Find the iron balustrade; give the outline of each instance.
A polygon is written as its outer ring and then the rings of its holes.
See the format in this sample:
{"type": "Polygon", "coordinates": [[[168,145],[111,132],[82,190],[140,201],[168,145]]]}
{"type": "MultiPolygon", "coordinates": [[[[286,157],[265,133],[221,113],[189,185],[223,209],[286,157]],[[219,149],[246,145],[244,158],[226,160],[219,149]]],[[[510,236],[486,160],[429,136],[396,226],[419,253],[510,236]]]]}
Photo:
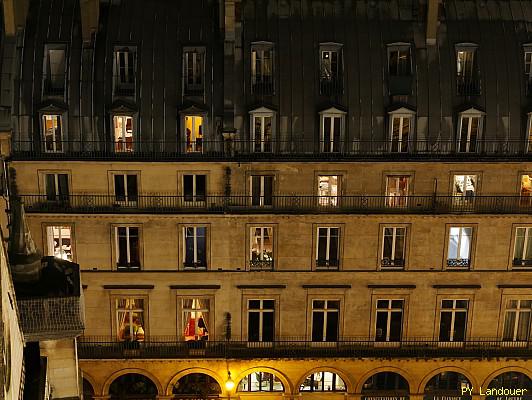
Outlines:
{"type": "Polygon", "coordinates": [[[311,358],[364,357],[387,358],[424,358],[447,357],[471,358],[511,357],[529,359],[532,355],[532,341],[515,342],[498,339],[471,339],[461,342],[444,342],[426,338],[402,340],[398,342],[379,342],[366,338],[343,338],[334,342],[315,342],[299,338],[287,338],[266,342],[252,342],[244,340],[204,340],[195,342],[169,337],[152,337],[140,342],[121,342],[109,337],[80,337],[77,344],[79,359],[126,359],[131,358],[150,359],[217,358],[251,359],[256,358],[311,358]]]}
{"type": "Polygon", "coordinates": [[[320,80],[320,94],[323,96],[339,96],[343,94],[343,79],[340,77],[334,77],[330,78],[322,77],[320,80]]]}
{"type": "Polygon", "coordinates": [[[476,77],[471,77],[457,76],[457,91],[459,95],[469,96],[473,95],[474,96],[480,95],[481,91],[481,83],[480,78],[476,77]]]}
{"type": "Polygon", "coordinates": [[[450,268],[464,269],[470,267],[471,260],[468,258],[462,258],[458,259],[447,259],[447,266],[450,268]]]}
{"type": "Polygon", "coordinates": [[[253,197],[249,195],[207,195],[199,202],[190,197],[165,194],[157,194],[137,195],[134,201],[120,201],[115,195],[101,194],[76,194],[64,195],[58,200],[49,200],[46,194],[29,194],[20,196],[27,212],[40,213],[54,212],[65,213],[160,213],[164,214],[181,213],[252,213],[256,214],[287,213],[303,214],[308,213],[316,213],[363,214],[368,213],[401,214],[407,213],[418,214],[470,213],[475,214],[532,214],[532,203],[529,197],[513,196],[478,196],[468,197],[432,195],[416,196],[404,196],[406,201],[398,202],[397,195],[391,203],[389,196],[371,196],[367,195],[337,196],[331,201],[330,197],[323,197],[312,195],[280,195],[271,197],[271,203],[266,206],[254,205],[253,197]]]}
{"type": "Polygon", "coordinates": [[[329,160],[379,158],[386,160],[432,159],[437,157],[469,160],[473,161],[483,158],[515,158],[532,157],[532,147],[524,140],[489,140],[479,139],[465,151],[458,141],[453,139],[443,140],[412,140],[408,141],[376,140],[365,140],[353,139],[349,141],[337,140],[330,141],[308,140],[300,140],[293,134],[294,139],[290,140],[265,139],[258,142],[252,139],[206,140],[202,138],[200,145],[190,146],[185,139],[177,137],[173,140],[145,141],[140,140],[114,141],[67,140],[55,141],[53,146],[41,140],[13,141],[13,158],[18,159],[88,159],[92,160],[105,159],[144,159],[156,161],[219,159],[282,159],[289,160],[306,159],[329,160]]]}

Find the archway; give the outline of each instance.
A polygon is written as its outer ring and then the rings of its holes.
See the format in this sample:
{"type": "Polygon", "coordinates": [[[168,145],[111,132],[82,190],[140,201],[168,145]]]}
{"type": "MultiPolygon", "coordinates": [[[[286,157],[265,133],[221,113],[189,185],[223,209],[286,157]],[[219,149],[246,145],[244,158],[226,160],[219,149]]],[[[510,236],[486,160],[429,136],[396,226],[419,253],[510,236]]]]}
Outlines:
{"type": "Polygon", "coordinates": [[[317,371],[306,377],[306,378],[301,384],[299,390],[301,393],[308,392],[346,392],[347,388],[345,383],[341,377],[337,374],[333,372],[327,371],[317,371]]]}
{"type": "Polygon", "coordinates": [[[363,385],[361,390],[362,396],[361,400],[382,400],[384,396],[388,400],[409,400],[409,385],[406,379],[398,373],[386,371],[372,375],[363,385]]]}
{"type": "Polygon", "coordinates": [[[460,373],[452,371],[442,371],[442,372],[432,377],[427,383],[424,389],[424,400],[471,400],[471,393],[473,386],[467,377],[460,373]]]}
{"type": "Polygon", "coordinates": [[[83,394],[83,400],[93,400],[94,394],[95,394],[94,389],[92,385],[87,379],[83,378],[83,388],[82,386],[83,394]]]}
{"type": "Polygon", "coordinates": [[[156,385],[147,377],[143,375],[135,373],[127,373],[116,378],[111,384],[109,388],[109,393],[112,400],[154,400],[158,393],[156,385]]]}
{"type": "Polygon", "coordinates": [[[215,378],[203,373],[191,373],[182,377],[173,385],[172,392],[174,399],[197,399],[218,398],[222,391],[220,386],[215,378]]]}
{"type": "Polygon", "coordinates": [[[532,379],[524,373],[515,371],[509,371],[499,375],[492,379],[488,386],[487,390],[482,389],[486,395],[486,400],[532,400],[532,379]]]}
{"type": "Polygon", "coordinates": [[[258,392],[278,392],[283,393],[285,390],[284,386],[281,380],[274,374],[269,372],[263,371],[254,371],[242,378],[238,384],[237,388],[237,392],[243,393],[258,392]]]}

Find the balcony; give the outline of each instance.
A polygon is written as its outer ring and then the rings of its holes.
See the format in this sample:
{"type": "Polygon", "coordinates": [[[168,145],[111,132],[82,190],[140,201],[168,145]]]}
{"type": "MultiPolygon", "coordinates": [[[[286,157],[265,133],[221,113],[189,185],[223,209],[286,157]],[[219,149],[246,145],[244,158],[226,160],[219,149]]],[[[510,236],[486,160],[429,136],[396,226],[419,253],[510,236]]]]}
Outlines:
{"type": "Polygon", "coordinates": [[[414,338],[394,343],[387,347],[384,343],[365,338],[342,338],[336,342],[314,342],[299,338],[281,338],[275,341],[250,343],[244,340],[211,340],[201,342],[201,349],[181,339],[170,337],[152,337],[142,342],[118,342],[109,337],[81,337],[78,342],[78,355],[80,359],[126,359],[130,358],[143,359],[229,358],[236,359],[269,358],[335,358],[344,357],[361,358],[365,357],[382,358],[431,358],[442,357],[475,358],[511,357],[525,359],[532,357],[532,342],[510,342],[497,339],[472,339],[462,342],[442,342],[426,338],[414,338]]]}
{"type": "Polygon", "coordinates": [[[338,270],[339,268],[339,260],[337,259],[333,259],[327,260],[320,259],[316,260],[316,269],[319,270],[338,270]]]}
{"type": "Polygon", "coordinates": [[[249,266],[250,270],[255,271],[272,271],[274,266],[274,261],[273,259],[263,260],[256,259],[252,260],[249,260],[249,266]]]}
{"type": "Polygon", "coordinates": [[[458,259],[447,259],[447,267],[451,269],[469,269],[471,261],[469,258],[465,259],[462,258],[458,259]]]}
{"type": "Polygon", "coordinates": [[[66,201],[49,201],[46,195],[20,195],[27,213],[104,214],[179,214],[183,213],[206,214],[221,214],[225,213],[242,214],[250,213],[257,214],[293,213],[298,214],[324,213],[331,214],[472,214],[532,214],[532,202],[523,202],[521,196],[474,196],[464,201],[454,196],[405,196],[401,206],[390,206],[389,196],[369,196],[365,195],[339,196],[332,198],[326,198],[310,195],[286,195],[272,196],[270,206],[257,206],[250,195],[213,195],[205,196],[205,201],[191,202],[187,196],[166,195],[154,194],[138,195],[135,202],[117,202],[116,196],[104,194],[71,194],[66,201]]]}
{"type": "Polygon", "coordinates": [[[476,143],[474,152],[464,152],[455,139],[441,140],[422,140],[402,142],[402,148],[406,151],[394,151],[398,144],[389,140],[362,140],[326,142],[315,140],[297,140],[285,141],[270,139],[265,146],[258,145],[253,140],[237,139],[227,141],[219,140],[203,140],[193,146],[177,137],[171,140],[150,141],[132,140],[127,143],[108,141],[58,141],[48,144],[41,140],[13,141],[13,160],[44,160],[57,159],[78,160],[82,159],[93,160],[140,160],[163,161],[200,160],[291,160],[372,160],[392,161],[405,160],[451,160],[481,161],[485,159],[503,159],[514,158],[522,161],[526,159],[532,160],[532,155],[525,140],[480,140],[476,143]],[[50,152],[51,147],[61,150],[50,152]]]}
{"type": "Polygon", "coordinates": [[[477,96],[481,94],[481,83],[479,78],[467,78],[462,76],[458,76],[456,84],[457,84],[457,91],[458,95],[467,96],[477,96]]]}

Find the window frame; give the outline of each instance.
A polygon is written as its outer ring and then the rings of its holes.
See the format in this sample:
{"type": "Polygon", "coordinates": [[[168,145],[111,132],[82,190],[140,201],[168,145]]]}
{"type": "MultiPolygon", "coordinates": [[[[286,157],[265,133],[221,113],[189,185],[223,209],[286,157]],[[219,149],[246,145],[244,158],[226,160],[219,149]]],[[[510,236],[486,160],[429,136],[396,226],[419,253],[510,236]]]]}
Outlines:
{"type": "MultiPolygon", "coordinates": [[[[343,246],[343,235],[345,227],[345,224],[341,223],[340,224],[328,223],[312,223],[313,235],[313,253],[312,264],[313,270],[317,271],[321,271],[340,270],[342,266],[343,246]],[[319,247],[319,239],[320,241],[319,230],[322,229],[329,229],[334,228],[338,229],[338,239],[337,258],[336,263],[332,264],[328,263],[325,265],[319,265],[318,261],[319,247]]],[[[329,235],[328,237],[328,241],[330,241],[329,235]]],[[[330,257],[330,254],[327,255],[330,257]]]]}
{"type": "Polygon", "coordinates": [[[183,204],[190,205],[199,205],[201,206],[206,204],[208,195],[207,187],[208,173],[201,173],[201,171],[183,171],[181,174],[181,183],[183,204]],[[204,183],[205,191],[204,195],[198,194],[197,187],[198,176],[204,176],[204,183]],[[188,175],[192,177],[192,194],[187,194],[185,179],[188,175]],[[192,200],[186,199],[191,196],[192,200]]]}
{"type": "Polygon", "coordinates": [[[338,297],[334,298],[327,296],[313,296],[310,300],[310,340],[314,343],[334,343],[340,341],[342,336],[342,318],[343,318],[341,310],[342,310],[342,299],[338,297]],[[327,317],[328,313],[334,313],[335,311],[337,314],[336,339],[332,341],[327,340],[327,317]],[[323,316],[323,322],[321,340],[314,340],[313,336],[314,322],[314,312],[322,312],[323,316]],[[325,303],[323,308],[314,308],[314,301],[324,301],[325,303]],[[328,308],[328,302],[338,302],[338,306],[336,309],[332,308],[328,308]]]}
{"type": "Polygon", "coordinates": [[[520,308],[520,303],[523,301],[531,301],[532,299],[530,295],[509,294],[503,294],[501,304],[501,313],[500,320],[501,320],[499,336],[501,340],[508,346],[514,345],[519,346],[521,343],[526,344],[529,342],[532,335],[532,307],[528,309],[530,313],[530,317],[528,327],[527,338],[523,340],[517,340],[520,316],[522,313],[518,311],[525,310],[527,308],[520,308]],[[516,310],[516,315],[514,323],[512,339],[506,341],[504,336],[506,329],[506,316],[509,310],[516,310]],[[509,308],[507,304],[511,301],[518,301],[518,308],[509,308]]]}
{"type": "Polygon", "coordinates": [[[246,341],[250,343],[270,343],[275,342],[278,336],[279,314],[279,300],[274,296],[263,295],[261,296],[251,296],[244,296],[245,307],[244,311],[246,318],[245,323],[242,327],[245,333],[246,341]],[[263,340],[264,320],[262,315],[266,312],[273,312],[273,321],[274,325],[273,330],[273,341],[267,341],[263,340]],[[250,313],[259,313],[259,330],[258,334],[259,338],[257,341],[250,341],[249,335],[250,325],[250,313]],[[260,301],[260,309],[250,309],[250,301],[260,301]],[[274,306],[273,309],[263,308],[264,301],[273,301],[274,306]]]}
{"type": "Polygon", "coordinates": [[[113,88],[112,92],[113,98],[135,98],[137,89],[137,77],[139,54],[138,47],[135,45],[127,45],[115,45],[113,48],[113,88]],[[129,71],[129,60],[126,60],[124,69],[128,78],[131,72],[133,74],[132,82],[121,82],[120,73],[121,66],[119,61],[121,53],[132,53],[133,62],[132,71],[129,71]]]}
{"type": "Polygon", "coordinates": [[[474,108],[469,109],[458,113],[456,141],[456,152],[460,154],[475,154],[481,151],[481,146],[483,138],[483,129],[485,112],[479,110],[474,108]],[[471,139],[472,125],[473,118],[478,118],[477,132],[474,144],[474,148],[472,152],[470,149],[472,141],[471,139]],[[462,130],[465,120],[467,120],[467,138],[465,142],[465,149],[462,151],[462,130]]]}
{"type": "Polygon", "coordinates": [[[323,110],[318,113],[319,117],[319,133],[320,153],[338,153],[343,151],[346,134],[346,125],[345,121],[347,113],[344,111],[334,107],[333,107],[323,110]],[[329,140],[325,141],[325,126],[326,118],[330,118],[330,125],[329,140]],[[339,118],[339,122],[338,126],[340,131],[336,137],[335,124],[334,120],[339,118]],[[337,136],[339,143],[335,143],[337,136]]]}
{"type": "Polygon", "coordinates": [[[523,242],[523,253],[524,253],[529,241],[532,240],[532,224],[522,223],[523,224],[517,223],[512,224],[512,238],[510,252],[510,269],[515,270],[532,270],[532,254],[530,255],[531,259],[519,259],[524,260],[520,264],[516,264],[515,260],[517,260],[515,257],[516,253],[517,241],[517,229],[525,229],[525,239],[523,242]]]}
{"type": "MultiPolygon", "coordinates": [[[[388,77],[411,77],[413,74],[413,60],[412,44],[407,42],[396,42],[394,43],[387,44],[387,71],[388,77]],[[400,73],[392,74],[390,66],[391,66],[391,55],[395,52],[400,52],[405,50],[409,51],[408,52],[408,73],[400,73]]],[[[399,71],[399,58],[398,56],[397,61],[397,71],[399,71]]]]}
{"type": "MultiPolygon", "coordinates": [[[[206,46],[184,46],[182,49],[182,97],[204,97],[206,85],[205,83],[206,77],[205,69],[206,59],[206,46]],[[193,83],[192,88],[188,88],[188,66],[187,64],[188,54],[201,54],[201,61],[200,70],[201,78],[201,84],[193,83]]],[[[197,64],[197,61],[192,61],[194,71],[197,64]]]]}
{"type": "Polygon", "coordinates": [[[478,227],[478,223],[447,223],[445,226],[445,242],[443,258],[442,265],[442,269],[451,271],[462,270],[473,270],[474,268],[476,241],[478,227]],[[469,249],[469,263],[467,266],[463,265],[451,266],[449,264],[449,258],[450,232],[451,228],[471,228],[471,239],[469,249]]]}
{"type": "Polygon", "coordinates": [[[274,152],[276,140],[276,112],[270,108],[264,107],[260,107],[249,111],[249,123],[250,128],[249,132],[251,152],[256,153],[270,153],[274,152]],[[261,121],[260,143],[256,141],[255,124],[257,118],[261,121]],[[266,118],[271,118],[271,129],[269,143],[266,139],[266,118]],[[257,143],[261,144],[257,150],[257,143]]]}
{"type": "Polygon", "coordinates": [[[44,48],[43,67],[42,92],[42,97],[54,97],[64,99],[67,92],[67,87],[69,63],[68,43],[46,43],[44,48]],[[62,74],[63,78],[63,88],[55,88],[52,83],[53,81],[51,71],[50,51],[54,51],[61,50],[64,52],[64,69],[62,74]]]}
{"type": "Polygon", "coordinates": [[[438,342],[451,343],[462,343],[468,339],[469,335],[470,303],[470,299],[467,297],[462,298],[455,296],[451,296],[451,298],[448,298],[443,295],[438,297],[438,304],[439,308],[438,317],[438,333],[437,331],[438,342]],[[457,308],[456,304],[459,301],[467,301],[467,306],[465,309],[465,314],[464,338],[462,341],[458,340],[454,340],[455,333],[456,329],[455,330],[456,314],[459,312],[463,313],[464,308],[457,308]],[[451,323],[449,337],[448,341],[441,340],[442,328],[442,318],[444,313],[451,313],[451,323]],[[443,301],[452,301],[452,308],[443,308],[443,301]]]}
{"type": "MultiPolygon", "coordinates": [[[[250,93],[254,95],[266,95],[273,96],[276,92],[275,88],[276,60],[275,43],[268,41],[256,41],[250,43],[250,85],[251,83],[250,93]],[[253,53],[260,52],[264,53],[266,50],[271,52],[270,62],[271,64],[271,73],[270,82],[265,82],[264,77],[268,76],[265,72],[265,63],[262,61],[261,66],[260,83],[257,79],[257,56],[253,53]]],[[[263,56],[262,60],[265,60],[263,56]]]]}
{"type": "MultiPolygon", "coordinates": [[[[202,291],[199,291],[197,295],[195,291],[190,294],[182,294],[176,295],[176,309],[177,313],[176,317],[177,327],[177,338],[184,338],[184,331],[183,331],[185,320],[185,313],[187,309],[184,306],[184,301],[188,299],[196,300],[208,300],[209,304],[208,313],[208,319],[206,322],[208,335],[207,339],[203,339],[189,340],[193,343],[203,341],[215,340],[215,312],[214,314],[215,306],[215,296],[208,294],[198,294],[202,291]]],[[[195,312],[198,312],[197,308],[195,312]]],[[[204,312],[200,310],[199,312],[204,312]]]]}
{"type": "Polygon", "coordinates": [[[479,45],[475,43],[457,43],[455,46],[455,73],[457,89],[456,92],[458,96],[476,96],[481,94],[481,76],[480,67],[478,60],[479,45]],[[459,52],[468,52],[472,53],[471,72],[467,74],[467,64],[464,68],[460,66],[459,52]],[[475,84],[479,88],[467,88],[467,86],[474,86],[475,84]],[[461,68],[466,72],[460,73],[461,68]],[[462,89],[460,89],[460,85],[464,85],[462,89]]]}
{"type": "MultiPolygon", "coordinates": [[[[210,263],[211,243],[210,245],[211,235],[211,223],[199,223],[184,224],[178,224],[180,243],[179,249],[180,259],[178,270],[194,271],[205,271],[209,270],[210,263]],[[186,228],[194,228],[195,232],[197,228],[205,228],[205,265],[203,266],[199,265],[190,267],[191,266],[186,266],[186,228]]],[[[194,241],[197,242],[197,237],[194,241]]],[[[197,250],[195,247],[195,253],[197,250]]]]}
{"type": "Polygon", "coordinates": [[[68,227],[70,230],[71,260],[67,260],[76,263],[77,259],[75,228],[75,222],[47,222],[42,224],[43,253],[49,256],[55,256],[54,254],[50,254],[50,246],[49,248],[50,241],[48,235],[48,228],[61,228],[68,227]]]}
{"type": "Polygon", "coordinates": [[[274,205],[276,182],[276,173],[259,172],[251,171],[247,174],[249,183],[248,188],[249,190],[250,204],[252,207],[263,208],[272,208],[274,205]],[[253,181],[257,176],[259,179],[259,204],[254,204],[254,188],[253,181]],[[271,178],[271,198],[269,202],[271,204],[266,204],[267,198],[265,188],[266,188],[266,184],[265,178],[271,178]]]}
{"type": "Polygon", "coordinates": [[[532,95],[532,43],[525,43],[522,45],[523,63],[523,67],[525,86],[525,94],[529,96],[532,95]],[[528,57],[528,62],[527,60],[528,57]]]}
{"type": "Polygon", "coordinates": [[[415,142],[415,129],[416,111],[404,107],[399,108],[388,112],[388,151],[391,153],[408,153],[413,150],[415,142]],[[394,121],[398,119],[399,121],[399,136],[397,142],[397,149],[394,149],[394,121]],[[403,137],[403,131],[406,125],[403,120],[408,120],[408,133],[407,133],[406,142],[403,137]]]}
{"type": "MultiPolygon", "coordinates": [[[[209,136],[208,131],[209,122],[208,119],[208,113],[205,111],[195,107],[191,107],[180,112],[180,117],[181,127],[180,131],[181,136],[180,140],[182,148],[182,153],[192,155],[206,153],[206,142],[209,136]],[[186,122],[187,118],[196,118],[198,117],[202,118],[201,127],[201,136],[195,137],[192,141],[192,131],[191,136],[190,144],[187,135],[187,129],[186,122]]],[[[197,127],[194,123],[192,127],[197,127]]]]}
{"type": "MultiPolygon", "coordinates": [[[[532,151],[532,112],[528,112],[527,115],[527,125],[526,127],[527,129],[525,133],[525,152],[531,155],[532,151]]],[[[531,95],[532,93],[532,80],[530,83],[531,91],[531,95]]]]}
{"type": "MultiPolygon", "coordinates": [[[[65,137],[66,127],[65,122],[67,119],[66,115],[66,111],[57,109],[53,111],[40,111],[40,131],[43,147],[44,153],[63,153],[66,151],[65,147],[65,137]],[[53,117],[53,123],[59,122],[58,126],[59,128],[59,140],[57,140],[57,132],[54,131],[53,137],[52,146],[51,150],[48,149],[47,140],[47,130],[47,126],[46,122],[48,117],[53,117]]],[[[57,131],[57,128],[51,128],[57,131]]]]}
{"type": "Polygon", "coordinates": [[[125,206],[129,206],[136,207],[141,196],[141,171],[137,170],[114,170],[108,171],[109,187],[109,193],[113,198],[112,202],[116,205],[125,206]],[[124,186],[125,196],[125,200],[118,200],[116,190],[116,176],[126,176],[128,175],[132,175],[136,176],[136,181],[137,189],[136,200],[129,200],[127,185],[127,178],[125,179],[124,186]]]}
{"type": "Polygon", "coordinates": [[[236,387],[236,392],[239,393],[283,393],[285,390],[284,384],[282,383],[281,379],[272,372],[264,370],[260,370],[258,371],[254,371],[247,375],[241,378],[236,387]],[[256,374],[259,374],[259,390],[253,390],[250,382],[252,374],[256,374]],[[246,390],[241,390],[240,388],[244,379],[247,379],[248,389],[246,390]],[[282,388],[280,389],[274,389],[276,379],[281,384],[282,388]],[[262,390],[263,382],[269,382],[269,388],[266,390],[262,390]],[[269,374],[272,379],[263,380],[264,374],[269,374]]]}
{"type": "MultiPolygon", "coordinates": [[[[315,171],[314,178],[316,187],[315,191],[316,195],[316,202],[319,207],[331,207],[336,208],[341,206],[341,201],[344,187],[343,186],[343,177],[346,173],[342,171],[315,171]],[[337,192],[336,196],[332,195],[330,196],[325,196],[320,195],[320,179],[323,177],[336,177],[337,192]]],[[[329,185],[330,188],[330,182],[329,185]]]]}
{"type": "Polygon", "coordinates": [[[119,154],[126,153],[134,153],[138,150],[139,144],[137,128],[137,113],[122,107],[119,109],[113,110],[110,115],[110,119],[113,148],[113,152],[119,154]],[[132,127],[131,132],[131,144],[128,146],[127,118],[131,119],[131,123],[132,127]],[[122,119],[120,134],[121,135],[117,136],[117,124],[115,120],[122,119]]]}
{"type": "Polygon", "coordinates": [[[143,320],[144,324],[143,328],[144,332],[144,342],[149,336],[149,297],[147,293],[142,293],[136,292],[128,293],[125,291],[121,291],[119,292],[110,294],[110,298],[112,314],[111,322],[112,332],[112,336],[113,340],[120,343],[125,342],[138,342],[130,340],[130,341],[119,340],[118,335],[119,324],[118,323],[118,300],[126,298],[127,299],[143,300],[143,320]]]}
{"type": "MultiPolygon", "coordinates": [[[[247,246],[246,265],[248,271],[276,271],[276,266],[277,261],[276,259],[277,255],[277,251],[278,225],[269,223],[262,223],[250,223],[246,224],[247,238],[247,246]],[[254,237],[253,230],[258,228],[267,229],[271,229],[273,238],[272,239],[272,259],[269,263],[272,267],[262,266],[257,267],[259,268],[253,266],[254,261],[252,258],[252,249],[253,245],[252,241],[254,237]]],[[[266,264],[269,260],[258,260],[262,263],[266,264]]],[[[264,234],[261,234],[261,238],[263,238],[264,234]]],[[[263,239],[262,239],[261,243],[263,243],[263,239]]]]}
{"type": "Polygon", "coordinates": [[[453,204],[460,204],[470,202],[474,202],[474,197],[481,195],[482,171],[450,171],[449,194],[453,199],[453,204]],[[474,188],[474,192],[472,196],[467,196],[467,183],[464,184],[464,190],[461,195],[456,192],[456,188],[455,179],[458,176],[464,176],[466,180],[467,177],[476,177],[476,180],[474,188]]]}
{"type": "Polygon", "coordinates": [[[386,207],[393,208],[397,208],[408,207],[408,202],[409,198],[413,195],[413,187],[414,177],[413,172],[397,173],[389,172],[385,171],[383,174],[383,180],[384,194],[386,197],[385,201],[386,207]],[[390,183],[391,179],[396,179],[398,184],[401,178],[406,178],[406,195],[393,195],[393,193],[401,193],[396,183],[394,190],[390,191],[391,187],[390,183]]]}
{"type": "Polygon", "coordinates": [[[407,299],[402,296],[378,295],[374,295],[373,304],[373,313],[374,317],[372,331],[373,329],[373,339],[375,343],[400,343],[406,337],[407,337],[405,324],[406,316],[405,308],[406,308],[407,299]],[[401,316],[401,330],[399,334],[399,341],[393,341],[389,340],[391,335],[391,317],[393,312],[397,312],[398,309],[392,306],[392,301],[402,301],[401,316]],[[387,331],[385,340],[377,340],[377,332],[378,316],[379,310],[386,310],[387,318],[387,331]],[[378,308],[378,301],[388,301],[388,306],[386,309],[378,308]]]}
{"type": "Polygon", "coordinates": [[[407,270],[409,257],[409,248],[410,242],[409,238],[411,230],[411,224],[407,224],[401,223],[397,224],[391,223],[381,223],[379,226],[379,248],[377,269],[383,271],[388,271],[407,270]],[[393,264],[388,265],[384,265],[384,249],[385,229],[388,229],[393,227],[394,237],[392,240],[392,246],[395,246],[392,250],[392,255],[395,255],[395,248],[397,228],[404,229],[404,241],[403,252],[404,256],[402,265],[395,265],[395,259],[390,261],[394,261],[393,264]]]}
{"type": "MultiPolygon", "coordinates": [[[[116,271],[133,272],[139,271],[144,269],[143,250],[143,233],[142,224],[122,223],[111,224],[112,246],[112,270],[116,271]],[[126,227],[127,237],[129,239],[129,228],[138,228],[138,250],[139,266],[118,266],[119,258],[119,239],[118,228],[122,227],[126,227]]],[[[131,244],[128,239],[127,244],[127,258],[131,259],[130,248],[131,244]]]]}
{"type": "MultiPolygon", "coordinates": [[[[440,333],[440,323],[442,304],[442,300],[468,300],[468,306],[465,337],[463,338],[467,341],[471,336],[475,311],[475,294],[473,290],[461,289],[438,289],[438,293],[436,295],[433,337],[435,341],[439,341],[440,333]]],[[[464,342],[442,342],[445,343],[457,343],[458,347],[464,342]]]]}
{"type": "Polygon", "coordinates": [[[334,42],[323,42],[319,44],[318,62],[319,68],[319,92],[321,96],[339,95],[343,94],[344,59],[343,54],[343,44],[334,42]],[[331,76],[329,79],[324,76],[324,60],[323,53],[330,53],[331,67],[331,76]],[[332,71],[332,53],[337,53],[337,72],[332,71]]]}

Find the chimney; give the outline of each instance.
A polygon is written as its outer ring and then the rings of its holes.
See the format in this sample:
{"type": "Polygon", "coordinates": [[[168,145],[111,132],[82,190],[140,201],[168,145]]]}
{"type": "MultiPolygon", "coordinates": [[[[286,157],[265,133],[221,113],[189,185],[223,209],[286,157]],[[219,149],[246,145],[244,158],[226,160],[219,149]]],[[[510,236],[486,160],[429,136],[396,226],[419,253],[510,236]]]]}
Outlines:
{"type": "Polygon", "coordinates": [[[427,12],[426,33],[426,46],[432,46],[436,44],[438,24],[438,11],[440,0],[427,0],[428,2],[427,12]]]}

